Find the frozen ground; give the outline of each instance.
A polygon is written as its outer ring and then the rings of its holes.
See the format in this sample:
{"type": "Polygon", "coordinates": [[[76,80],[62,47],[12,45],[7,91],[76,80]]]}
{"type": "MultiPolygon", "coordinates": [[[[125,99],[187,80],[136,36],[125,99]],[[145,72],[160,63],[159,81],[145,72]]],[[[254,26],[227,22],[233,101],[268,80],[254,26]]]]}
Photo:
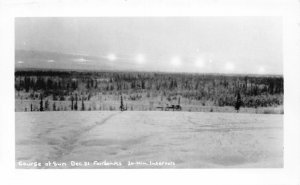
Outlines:
{"type": "Polygon", "coordinates": [[[283,116],[267,114],[216,113],[182,112],[157,112],[130,111],[126,112],[110,111],[96,111],[74,112],[16,112],[16,168],[23,168],[237,168],[283,167],[283,116]],[[149,165],[151,160],[151,164],[158,162],[169,162],[159,165],[149,165]],[[32,162],[40,162],[41,166],[33,166],[32,162]],[[128,161],[137,163],[128,167],[128,161]],[[51,167],[44,165],[49,161],[51,162],[51,167]],[[77,162],[75,166],[71,166],[72,161],[77,162]],[[59,163],[63,166],[52,166],[59,163]]]}

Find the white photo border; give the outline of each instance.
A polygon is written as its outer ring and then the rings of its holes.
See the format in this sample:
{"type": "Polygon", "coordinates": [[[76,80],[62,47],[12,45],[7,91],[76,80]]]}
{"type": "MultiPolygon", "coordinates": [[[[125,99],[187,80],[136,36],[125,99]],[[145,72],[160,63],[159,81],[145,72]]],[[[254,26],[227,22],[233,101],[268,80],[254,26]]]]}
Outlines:
{"type": "Polygon", "coordinates": [[[0,0],[0,18],[1,22],[0,29],[0,52],[1,96],[0,137],[0,156],[1,184],[91,184],[111,183],[116,184],[155,184],[159,183],[168,184],[233,184],[290,185],[300,185],[300,179],[300,96],[299,79],[300,40],[299,1],[289,0],[227,0],[223,1],[213,0],[198,1],[194,0],[145,0],[141,1],[135,0],[115,0],[111,1],[81,0],[44,0],[40,1],[34,0],[0,0]],[[27,170],[15,169],[15,137],[14,86],[14,37],[14,22],[16,17],[119,17],[122,16],[130,17],[135,16],[211,16],[282,16],[283,25],[284,102],[284,168],[272,169],[257,169],[253,168],[237,169],[168,169],[108,170],[101,169],[93,170],[27,170]]]}

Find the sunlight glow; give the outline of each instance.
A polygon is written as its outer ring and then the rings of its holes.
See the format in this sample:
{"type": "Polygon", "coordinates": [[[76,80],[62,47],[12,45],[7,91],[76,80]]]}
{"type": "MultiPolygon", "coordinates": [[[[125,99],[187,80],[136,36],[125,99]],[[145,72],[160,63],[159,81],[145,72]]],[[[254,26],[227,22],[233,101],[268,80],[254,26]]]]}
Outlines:
{"type": "Polygon", "coordinates": [[[200,57],[196,59],[195,64],[196,67],[203,68],[205,66],[205,62],[203,58],[201,57],[200,57]]]}
{"type": "Polygon", "coordinates": [[[171,61],[171,65],[173,65],[175,67],[179,67],[181,64],[181,59],[178,57],[173,57],[171,61]]]}
{"type": "Polygon", "coordinates": [[[258,70],[259,72],[261,74],[265,73],[265,68],[261,66],[261,68],[260,66],[258,70]]]}
{"type": "Polygon", "coordinates": [[[75,59],[74,61],[83,63],[88,61],[89,60],[82,58],[78,58],[80,59],[75,59]]]}
{"type": "Polygon", "coordinates": [[[230,63],[226,63],[225,68],[227,71],[233,71],[235,68],[234,64],[230,63]]]}
{"type": "Polygon", "coordinates": [[[111,61],[115,61],[117,58],[115,54],[109,54],[107,57],[107,59],[111,61]]]}
{"type": "Polygon", "coordinates": [[[19,61],[16,63],[20,64],[25,63],[23,61],[19,61]]]}
{"type": "Polygon", "coordinates": [[[138,64],[142,64],[145,63],[145,58],[143,54],[138,54],[135,59],[138,64]]]}
{"type": "Polygon", "coordinates": [[[55,61],[51,59],[52,60],[47,60],[47,62],[51,63],[55,62],[55,61]]]}

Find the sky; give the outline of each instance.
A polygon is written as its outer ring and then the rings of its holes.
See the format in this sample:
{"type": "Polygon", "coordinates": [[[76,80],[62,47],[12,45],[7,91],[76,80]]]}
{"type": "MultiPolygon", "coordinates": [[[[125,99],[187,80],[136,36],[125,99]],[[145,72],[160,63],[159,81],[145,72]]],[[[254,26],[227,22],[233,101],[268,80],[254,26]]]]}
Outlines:
{"type": "Polygon", "coordinates": [[[254,74],[283,74],[282,33],[282,19],[278,17],[223,17],[123,17],[71,18],[15,18],[15,33],[16,67],[34,67],[88,69],[102,70],[108,68],[115,70],[157,71],[176,72],[207,73],[254,74]],[[19,50],[30,52],[32,54],[20,54],[19,50]]]}

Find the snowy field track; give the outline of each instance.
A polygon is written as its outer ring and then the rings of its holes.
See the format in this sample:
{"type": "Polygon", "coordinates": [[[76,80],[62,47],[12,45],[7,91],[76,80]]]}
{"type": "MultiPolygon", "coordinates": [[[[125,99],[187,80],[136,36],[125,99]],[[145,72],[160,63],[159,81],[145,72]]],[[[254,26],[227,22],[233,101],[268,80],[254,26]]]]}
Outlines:
{"type": "Polygon", "coordinates": [[[283,115],[260,114],[183,112],[141,111],[129,111],[125,112],[111,111],[61,111],[57,112],[15,112],[16,168],[271,168],[278,168],[283,167],[283,115]]]}

